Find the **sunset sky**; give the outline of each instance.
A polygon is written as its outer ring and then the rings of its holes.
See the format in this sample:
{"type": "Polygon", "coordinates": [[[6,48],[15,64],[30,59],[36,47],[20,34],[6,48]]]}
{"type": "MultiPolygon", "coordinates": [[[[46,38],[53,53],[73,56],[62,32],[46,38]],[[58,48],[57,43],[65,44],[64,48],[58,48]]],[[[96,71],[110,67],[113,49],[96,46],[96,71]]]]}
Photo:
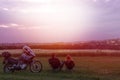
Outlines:
{"type": "Polygon", "coordinates": [[[29,42],[33,42],[37,43],[38,42],[42,43],[51,42],[71,42],[80,41],[99,40],[116,38],[120,38],[120,0],[0,0],[0,43],[6,43],[29,42]]]}

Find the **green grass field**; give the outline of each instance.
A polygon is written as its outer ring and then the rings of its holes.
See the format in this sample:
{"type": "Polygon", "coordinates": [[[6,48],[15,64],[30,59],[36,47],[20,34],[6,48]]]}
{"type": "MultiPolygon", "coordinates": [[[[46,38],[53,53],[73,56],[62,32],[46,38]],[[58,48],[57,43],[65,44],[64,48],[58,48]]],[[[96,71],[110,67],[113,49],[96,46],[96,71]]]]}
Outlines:
{"type": "MultiPolygon", "coordinates": [[[[55,72],[51,71],[51,69],[48,63],[48,58],[50,57],[38,57],[40,58],[36,58],[38,59],[42,62],[43,66],[43,71],[39,73],[31,73],[29,70],[25,71],[17,71],[11,74],[7,74],[2,71],[2,66],[3,68],[2,61],[3,60],[1,57],[0,62],[0,80],[120,80],[120,57],[73,57],[73,58],[75,61],[76,66],[75,67],[73,71],[67,71],[64,66],[63,71],[57,72],[55,72]]],[[[60,57],[59,56],[60,60],[64,60],[65,57],[60,57]]]]}
{"type": "MultiPolygon", "coordinates": [[[[31,73],[29,70],[29,69],[25,71],[17,71],[11,74],[8,74],[4,73],[2,68],[3,68],[2,62],[3,58],[0,57],[0,80],[120,80],[120,57],[114,56],[115,57],[109,56],[96,56],[92,57],[84,56],[79,56],[78,57],[79,53],[93,53],[97,54],[101,52],[108,53],[106,54],[115,53],[119,53],[120,51],[108,50],[101,51],[97,50],[65,50],[47,50],[33,49],[36,54],[47,54],[47,55],[51,53],[56,53],[62,54],[67,53],[75,54],[77,53],[78,55],[75,55],[73,58],[75,62],[75,67],[73,71],[67,71],[64,66],[63,69],[63,70],[59,72],[53,72],[50,67],[48,63],[49,56],[44,57],[46,56],[37,57],[37,59],[41,61],[43,65],[43,69],[42,72],[38,73],[31,73]]],[[[19,53],[18,54],[22,53],[22,50],[20,49],[16,50],[0,50],[0,54],[5,51],[8,51],[13,54],[19,53]]],[[[65,56],[61,57],[57,55],[60,60],[64,60],[65,58],[65,56]]]]}

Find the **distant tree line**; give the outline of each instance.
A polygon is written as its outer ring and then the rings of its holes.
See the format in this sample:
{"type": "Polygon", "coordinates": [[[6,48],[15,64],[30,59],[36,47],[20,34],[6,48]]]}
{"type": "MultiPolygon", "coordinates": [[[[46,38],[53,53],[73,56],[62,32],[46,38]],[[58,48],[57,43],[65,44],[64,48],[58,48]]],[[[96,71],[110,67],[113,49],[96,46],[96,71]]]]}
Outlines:
{"type": "MultiPolygon", "coordinates": [[[[60,54],[62,53],[57,53],[56,56],[60,57],[64,57],[68,55],[68,54],[74,57],[98,57],[99,55],[99,57],[103,56],[101,57],[105,56],[116,57],[120,57],[120,52],[106,52],[102,51],[104,52],[100,51],[95,51],[97,52],[78,52],[70,53],[68,52],[64,53],[60,54]]],[[[39,53],[41,54],[36,54],[36,57],[50,57],[51,55],[51,53],[39,53]]],[[[17,57],[21,55],[22,54],[16,53],[12,54],[13,57],[17,57]]],[[[0,57],[2,57],[1,54],[0,57]]]]}
{"type": "Polygon", "coordinates": [[[27,43],[23,43],[19,44],[21,43],[17,44],[18,43],[14,44],[0,44],[0,48],[1,50],[4,49],[22,49],[23,45],[27,45],[34,49],[107,49],[116,50],[120,50],[120,41],[119,43],[114,41],[114,40],[110,41],[96,41],[81,43],[57,43],[45,44],[35,43],[37,44],[31,43],[29,43],[25,44],[27,43]]]}

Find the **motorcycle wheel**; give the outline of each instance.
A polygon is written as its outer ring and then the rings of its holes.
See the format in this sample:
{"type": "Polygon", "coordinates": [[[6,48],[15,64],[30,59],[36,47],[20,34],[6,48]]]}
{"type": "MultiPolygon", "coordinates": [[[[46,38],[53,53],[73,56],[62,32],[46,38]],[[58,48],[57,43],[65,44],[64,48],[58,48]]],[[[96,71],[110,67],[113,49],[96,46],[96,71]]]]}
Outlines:
{"type": "Polygon", "coordinates": [[[42,68],[42,65],[40,61],[33,61],[30,65],[30,71],[34,73],[36,73],[41,72],[42,68]]]}
{"type": "Polygon", "coordinates": [[[6,73],[10,73],[14,72],[13,67],[13,65],[11,64],[5,64],[3,68],[3,71],[6,73]]]}

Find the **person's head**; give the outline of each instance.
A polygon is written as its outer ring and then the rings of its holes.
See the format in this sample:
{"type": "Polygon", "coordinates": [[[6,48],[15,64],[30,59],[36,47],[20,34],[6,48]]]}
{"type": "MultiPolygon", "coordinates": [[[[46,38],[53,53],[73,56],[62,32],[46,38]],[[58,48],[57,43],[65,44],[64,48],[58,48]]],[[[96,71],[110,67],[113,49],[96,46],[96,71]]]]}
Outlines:
{"type": "Polygon", "coordinates": [[[56,57],[55,53],[52,53],[52,58],[55,58],[56,57]]]}
{"type": "Polygon", "coordinates": [[[69,55],[67,55],[66,58],[66,60],[72,60],[72,57],[69,55]]]}

